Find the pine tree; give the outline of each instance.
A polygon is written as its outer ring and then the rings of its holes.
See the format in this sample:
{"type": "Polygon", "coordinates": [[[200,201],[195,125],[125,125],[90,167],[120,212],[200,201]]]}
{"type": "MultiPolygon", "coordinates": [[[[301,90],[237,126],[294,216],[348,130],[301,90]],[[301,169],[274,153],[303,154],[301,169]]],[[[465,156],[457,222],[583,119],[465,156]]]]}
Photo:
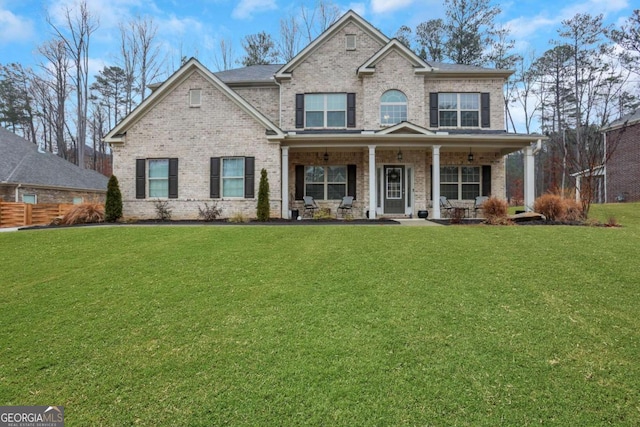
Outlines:
{"type": "Polygon", "coordinates": [[[107,192],[106,196],[105,207],[105,222],[115,222],[122,217],[122,198],[121,193],[119,187],[118,181],[115,175],[112,175],[108,182],[107,192]]]}
{"type": "Polygon", "coordinates": [[[261,176],[258,195],[257,216],[258,221],[268,221],[270,215],[269,192],[269,184],[267,176],[267,171],[263,168],[261,171],[261,176]]]}

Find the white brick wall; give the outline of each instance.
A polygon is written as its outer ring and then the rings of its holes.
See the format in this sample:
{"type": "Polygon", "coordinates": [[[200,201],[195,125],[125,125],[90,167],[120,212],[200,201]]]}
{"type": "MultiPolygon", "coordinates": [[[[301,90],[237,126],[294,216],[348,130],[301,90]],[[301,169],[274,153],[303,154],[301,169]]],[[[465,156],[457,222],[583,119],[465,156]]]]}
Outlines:
{"type": "Polygon", "coordinates": [[[135,163],[138,158],[179,158],[178,199],[168,199],[173,219],[193,219],[198,217],[198,206],[204,206],[204,202],[210,202],[210,158],[220,156],[255,156],[255,199],[240,199],[220,200],[217,205],[222,208],[222,216],[228,217],[240,211],[249,217],[255,217],[261,168],[267,169],[270,186],[272,215],[280,217],[280,145],[266,141],[265,127],[250,115],[242,110],[231,100],[196,72],[162,99],[127,131],[125,145],[114,147],[114,174],[118,177],[123,198],[124,217],[154,218],[156,213],[153,199],[137,200],[135,196],[135,163]],[[202,106],[198,108],[189,108],[189,89],[202,89],[202,106]]]}

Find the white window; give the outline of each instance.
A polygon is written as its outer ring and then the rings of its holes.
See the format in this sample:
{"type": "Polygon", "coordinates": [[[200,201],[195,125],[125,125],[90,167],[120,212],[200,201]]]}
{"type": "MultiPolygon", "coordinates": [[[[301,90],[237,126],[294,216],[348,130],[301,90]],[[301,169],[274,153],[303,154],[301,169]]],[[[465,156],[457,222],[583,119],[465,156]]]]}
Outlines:
{"type": "Polygon", "coordinates": [[[346,121],[347,97],[345,93],[339,94],[305,94],[305,127],[310,128],[346,128],[346,121]]]}
{"type": "Polygon", "coordinates": [[[190,107],[200,107],[201,105],[201,89],[192,89],[189,91],[189,95],[190,107]]]}
{"type": "Polygon", "coordinates": [[[37,202],[37,195],[35,194],[23,194],[22,197],[22,201],[23,203],[32,204],[36,204],[37,202]]]}
{"type": "Polygon", "coordinates": [[[72,204],[73,203],[74,204],[82,204],[84,200],[83,197],[75,197],[74,196],[72,204]]]}
{"type": "Polygon", "coordinates": [[[305,195],[310,196],[318,200],[340,200],[346,195],[347,189],[347,166],[307,166],[305,169],[305,195]]]}
{"type": "Polygon", "coordinates": [[[381,95],[380,104],[381,125],[386,126],[393,125],[407,120],[407,98],[403,93],[397,90],[390,90],[381,95]]]}
{"type": "Polygon", "coordinates": [[[441,183],[440,190],[441,195],[453,200],[471,200],[480,195],[481,183],[481,167],[459,166],[446,166],[440,168],[440,179],[441,183]]]}
{"type": "Polygon", "coordinates": [[[245,159],[241,157],[239,158],[222,158],[222,197],[244,197],[244,171],[245,159]]]}
{"type": "Polygon", "coordinates": [[[439,93],[438,98],[439,121],[440,127],[479,127],[480,105],[480,93],[439,93]]]}
{"type": "Polygon", "coordinates": [[[356,35],[354,34],[347,34],[346,37],[346,50],[356,50],[356,35]]]}
{"type": "Polygon", "coordinates": [[[166,198],[168,197],[169,189],[169,159],[153,159],[148,161],[148,173],[149,197],[166,198]]]}

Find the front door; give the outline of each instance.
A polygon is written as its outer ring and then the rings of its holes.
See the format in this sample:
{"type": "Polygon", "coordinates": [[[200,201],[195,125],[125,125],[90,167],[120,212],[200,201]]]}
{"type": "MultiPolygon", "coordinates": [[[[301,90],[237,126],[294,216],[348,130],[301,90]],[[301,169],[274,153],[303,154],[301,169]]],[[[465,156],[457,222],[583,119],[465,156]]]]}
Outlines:
{"type": "Polygon", "coordinates": [[[404,166],[390,165],[384,165],[384,214],[405,214],[405,195],[404,176],[405,170],[404,166]]]}

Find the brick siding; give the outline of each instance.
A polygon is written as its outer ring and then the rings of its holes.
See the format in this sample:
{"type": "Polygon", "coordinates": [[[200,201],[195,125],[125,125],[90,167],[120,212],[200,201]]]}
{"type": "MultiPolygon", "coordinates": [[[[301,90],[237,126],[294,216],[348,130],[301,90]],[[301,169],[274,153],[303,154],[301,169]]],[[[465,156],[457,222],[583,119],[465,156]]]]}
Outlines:
{"type": "Polygon", "coordinates": [[[606,166],[607,172],[607,202],[616,202],[618,196],[623,195],[626,201],[640,201],[640,123],[636,123],[622,129],[618,129],[611,132],[607,133],[607,145],[609,150],[612,150],[610,158],[606,166]]]}

